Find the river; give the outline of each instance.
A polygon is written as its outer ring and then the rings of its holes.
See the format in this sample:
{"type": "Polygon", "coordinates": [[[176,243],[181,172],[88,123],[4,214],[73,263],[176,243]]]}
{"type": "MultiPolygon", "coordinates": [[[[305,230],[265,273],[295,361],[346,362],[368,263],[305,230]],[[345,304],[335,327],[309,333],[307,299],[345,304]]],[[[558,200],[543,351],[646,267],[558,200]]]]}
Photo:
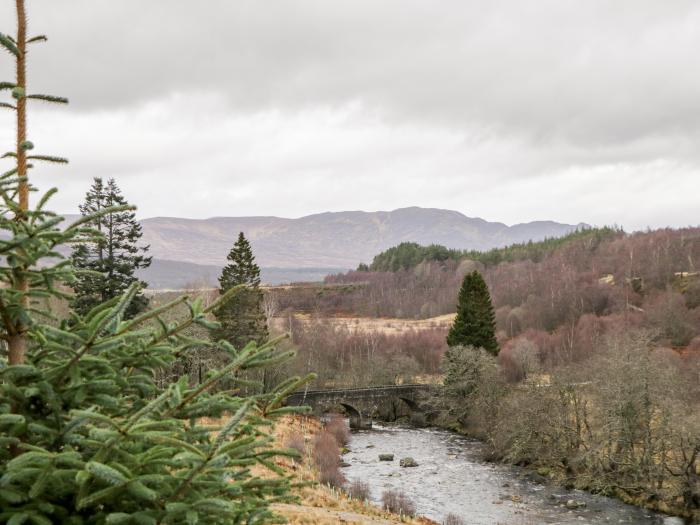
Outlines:
{"type": "Polygon", "coordinates": [[[374,425],[374,429],[353,432],[349,452],[343,458],[349,465],[343,471],[349,480],[359,479],[369,483],[373,502],[380,503],[383,490],[400,489],[415,503],[418,514],[440,522],[449,513],[459,516],[469,525],[601,524],[624,523],[629,524],[682,525],[683,520],[665,516],[619,502],[613,499],[536,483],[527,479],[526,470],[481,461],[482,444],[446,430],[374,425]],[[398,460],[408,456],[414,458],[419,466],[411,468],[400,468],[398,460]],[[565,507],[569,499],[586,504],[574,510],[565,507]],[[378,454],[395,454],[392,462],[378,461],[378,454]]]}

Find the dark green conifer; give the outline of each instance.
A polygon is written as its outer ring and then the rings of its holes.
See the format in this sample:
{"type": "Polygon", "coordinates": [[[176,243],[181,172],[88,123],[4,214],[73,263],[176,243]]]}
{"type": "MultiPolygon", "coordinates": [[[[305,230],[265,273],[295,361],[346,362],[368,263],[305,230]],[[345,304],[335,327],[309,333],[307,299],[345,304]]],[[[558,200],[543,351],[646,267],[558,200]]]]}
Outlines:
{"type": "MultiPolygon", "coordinates": [[[[134,211],[128,209],[120,211],[111,211],[88,222],[88,225],[100,233],[99,238],[86,238],[72,250],[72,264],[79,272],[74,288],[76,297],[73,306],[78,313],[85,314],[97,305],[122,294],[134,283],[138,283],[142,289],[147,285],[135,275],[136,270],[148,267],[151,263],[151,257],[145,256],[149,247],[138,245],[142,235],[142,227],[136,220],[134,211]]],[[[93,184],[86,195],[84,203],[80,205],[81,214],[85,217],[91,216],[111,207],[128,205],[114,179],[109,179],[105,185],[101,178],[95,178],[93,184]]],[[[143,293],[139,292],[129,306],[126,313],[126,318],[131,318],[144,310],[149,303],[143,293]]]]}
{"type": "Polygon", "coordinates": [[[471,346],[477,348],[482,348],[494,355],[498,355],[499,349],[495,334],[495,315],[487,285],[478,271],[473,271],[465,276],[458,297],[457,315],[447,337],[447,342],[450,347],[457,346],[471,346]]]}
{"type": "Polygon", "coordinates": [[[218,336],[232,344],[236,348],[241,348],[252,341],[262,345],[268,338],[268,333],[266,320],[263,308],[263,295],[260,289],[260,269],[256,263],[250,244],[241,231],[237,240],[227,257],[229,263],[223,269],[219,281],[221,293],[225,293],[235,287],[244,286],[223,306],[216,311],[216,316],[221,326],[218,336]]]}

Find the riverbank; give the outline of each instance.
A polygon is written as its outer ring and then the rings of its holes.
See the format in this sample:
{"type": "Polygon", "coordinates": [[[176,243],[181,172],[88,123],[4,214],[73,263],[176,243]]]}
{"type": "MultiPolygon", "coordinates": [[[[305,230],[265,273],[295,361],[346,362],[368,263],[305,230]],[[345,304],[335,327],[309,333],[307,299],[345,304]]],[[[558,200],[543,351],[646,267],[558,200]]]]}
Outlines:
{"type": "Polygon", "coordinates": [[[318,473],[312,458],[312,439],[322,430],[322,425],[316,418],[300,416],[288,416],[278,422],[275,429],[275,438],[278,446],[285,447],[292,436],[301,434],[304,438],[304,452],[300,460],[280,459],[277,464],[291,474],[298,485],[294,493],[301,501],[297,504],[275,504],[271,507],[292,525],[335,525],[339,523],[373,525],[439,525],[435,522],[421,517],[413,518],[403,517],[383,510],[377,505],[352,499],[344,492],[317,483],[318,473]]]}
{"type": "Polygon", "coordinates": [[[477,441],[442,429],[378,424],[372,430],[354,432],[350,450],[343,458],[350,465],[344,471],[349,480],[360,479],[368,483],[372,490],[372,500],[377,502],[383,489],[401,490],[414,501],[418,513],[441,523],[449,513],[460,518],[468,525],[502,525],[579,524],[600,525],[614,523],[644,525],[681,524],[675,519],[609,498],[577,490],[568,490],[553,484],[541,484],[533,480],[528,470],[483,460],[484,445],[477,441]],[[412,456],[419,466],[412,468],[401,468],[399,459],[406,456],[412,456]],[[394,461],[379,461],[379,454],[394,454],[394,461]]]}
{"type": "Polygon", "coordinates": [[[664,515],[678,517],[681,523],[695,525],[700,524],[700,508],[690,512],[682,505],[681,499],[669,502],[651,494],[634,495],[614,487],[602,493],[591,481],[591,477],[586,473],[579,477],[571,467],[561,463],[546,464],[526,463],[512,463],[499,456],[495,456],[493,451],[485,443],[483,434],[474,432],[469,429],[454,423],[448,424],[438,421],[433,423],[435,427],[449,432],[453,432],[463,437],[483,444],[483,460],[495,464],[505,465],[522,470],[527,479],[539,484],[566,490],[576,490],[583,491],[592,495],[600,495],[618,500],[622,503],[664,515]]]}

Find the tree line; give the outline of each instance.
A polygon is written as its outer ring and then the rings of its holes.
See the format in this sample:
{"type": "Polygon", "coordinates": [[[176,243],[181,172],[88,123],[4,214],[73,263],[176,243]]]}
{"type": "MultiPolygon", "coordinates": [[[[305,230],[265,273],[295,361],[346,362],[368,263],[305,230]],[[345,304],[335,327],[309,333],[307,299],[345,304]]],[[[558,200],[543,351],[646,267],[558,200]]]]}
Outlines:
{"type": "Polygon", "coordinates": [[[436,244],[424,246],[414,242],[403,242],[376,255],[370,264],[361,263],[356,271],[389,272],[396,272],[400,270],[410,270],[422,263],[469,260],[478,262],[486,266],[494,266],[504,262],[513,262],[527,260],[534,262],[539,262],[558,248],[574,240],[588,240],[597,243],[607,239],[612,239],[625,234],[622,229],[615,227],[578,228],[574,231],[559,237],[546,238],[540,241],[530,241],[523,243],[517,243],[484,251],[452,249],[436,244]]]}

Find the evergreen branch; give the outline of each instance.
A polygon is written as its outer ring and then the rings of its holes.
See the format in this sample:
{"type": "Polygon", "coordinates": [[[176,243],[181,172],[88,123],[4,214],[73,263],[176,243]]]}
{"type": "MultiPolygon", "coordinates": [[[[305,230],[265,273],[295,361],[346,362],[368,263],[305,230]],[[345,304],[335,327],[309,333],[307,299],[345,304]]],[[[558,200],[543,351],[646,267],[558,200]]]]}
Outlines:
{"type": "Polygon", "coordinates": [[[15,88],[17,84],[10,82],[9,82],[4,81],[0,82],[0,91],[5,90],[10,90],[15,88]]]}
{"type": "Polygon", "coordinates": [[[139,289],[138,283],[134,283],[129,288],[121,297],[116,297],[117,301],[115,305],[108,309],[100,310],[100,315],[95,315],[88,329],[90,336],[69,362],[62,366],[62,371],[57,378],[57,382],[62,381],[70,370],[92,347],[104,328],[122,315],[124,311],[139,289]]]}
{"type": "Polygon", "coordinates": [[[106,441],[94,456],[97,459],[102,460],[120,440],[128,436],[129,431],[138,423],[140,419],[150,414],[160,407],[169,398],[169,392],[166,390],[159,396],[151,401],[145,406],[130,417],[123,428],[118,435],[106,441]]]}
{"type": "Polygon", "coordinates": [[[123,433],[123,431],[119,425],[110,417],[99,413],[87,410],[74,410],[70,413],[74,416],[77,416],[84,419],[92,420],[104,423],[109,426],[113,428],[118,432],[123,433]]]}
{"type": "MultiPolygon", "coordinates": [[[[43,208],[50,198],[58,192],[57,188],[53,187],[48,190],[40,199],[38,203],[35,208],[36,212],[40,212],[43,208]]],[[[62,219],[58,222],[62,222],[63,218],[62,219]]]]}
{"type": "Polygon", "coordinates": [[[36,36],[31,38],[27,40],[28,44],[32,43],[41,42],[45,42],[49,39],[44,35],[38,35],[36,36]]]}
{"type": "Polygon", "coordinates": [[[20,52],[13,39],[2,33],[0,33],[0,46],[4,47],[8,52],[12,53],[15,57],[20,58],[20,52]]]}
{"type": "Polygon", "coordinates": [[[48,162],[53,163],[59,163],[66,164],[69,162],[67,158],[45,155],[32,155],[25,158],[32,160],[36,160],[48,162]]]}
{"type": "Polygon", "coordinates": [[[13,105],[8,103],[2,102],[0,102],[0,108],[4,108],[14,110],[18,109],[13,105]]]}
{"type": "MultiPolygon", "coordinates": [[[[246,362],[257,348],[255,343],[251,342],[241,351],[239,355],[234,358],[232,362],[220,370],[187,396],[181,403],[167,411],[165,417],[171,416],[176,410],[180,410],[204,392],[208,390],[225,376],[235,370],[241,369],[246,362]]],[[[266,349],[269,344],[259,349],[261,350],[266,349]]]]}
{"type": "Polygon", "coordinates": [[[204,461],[190,472],[187,478],[186,477],[168,500],[177,499],[190,484],[193,480],[207,465],[218,452],[223,442],[233,431],[237,427],[241,420],[245,417],[252,405],[252,400],[248,398],[227,423],[224,428],[220,432],[211,448],[209,453],[204,461]]]}
{"type": "Polygon", "coordinates": [[[223,443],[231,434],[246,415],[253,404],[252,399],[247,399],[234,415],[220,431],[214,443],[212,455],[218,454],[220,448],[223,443]]]}
{"type": "Polygon", "coordinates": [[[57,103],[68,104],[69,102],[68,98],[50,95],[40,94],[31,94],[25,98],[31,99],[40,100],[53,103],[57,103]]]}

